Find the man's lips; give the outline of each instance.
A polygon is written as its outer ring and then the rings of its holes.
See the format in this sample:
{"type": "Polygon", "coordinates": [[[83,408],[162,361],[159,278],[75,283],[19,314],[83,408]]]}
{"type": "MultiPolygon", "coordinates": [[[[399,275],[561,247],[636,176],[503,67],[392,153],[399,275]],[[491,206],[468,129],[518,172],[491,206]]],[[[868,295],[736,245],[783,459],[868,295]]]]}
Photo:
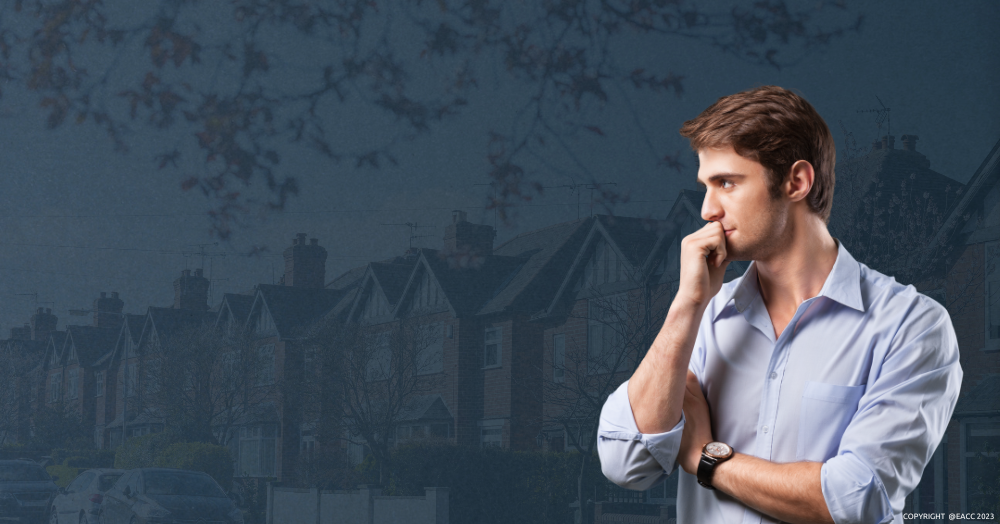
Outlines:
{"type": "Polygon", "coordinates": [[[727,229],[723,231],[725,231],[725,235],[728,237],[734,230],[735,229],[727,229]]]}

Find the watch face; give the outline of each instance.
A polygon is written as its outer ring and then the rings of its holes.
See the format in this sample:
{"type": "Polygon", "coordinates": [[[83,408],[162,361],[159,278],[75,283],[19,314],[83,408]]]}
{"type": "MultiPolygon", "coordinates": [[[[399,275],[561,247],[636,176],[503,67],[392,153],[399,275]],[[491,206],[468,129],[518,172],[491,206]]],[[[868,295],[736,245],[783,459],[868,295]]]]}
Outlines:
{"type": "Polygon", "coordinates": [[[732,448],[727,444],[720,442],[713,442],[705,445],[705,452],[716,458],[725,458],[732,454],[732,448]]]}

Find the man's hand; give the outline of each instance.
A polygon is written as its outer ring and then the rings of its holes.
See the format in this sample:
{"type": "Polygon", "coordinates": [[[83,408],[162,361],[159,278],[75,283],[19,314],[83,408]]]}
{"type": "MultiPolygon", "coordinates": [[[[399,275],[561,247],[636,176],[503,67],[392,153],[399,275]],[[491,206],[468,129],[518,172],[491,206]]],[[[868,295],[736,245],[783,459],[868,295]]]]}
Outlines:
{"type": "Polygon", "coordinates": [[[677,460],[681,467],[688,473],[696,475],[704,445],[714,440],[712,431],[709,407],[696,376],[689,370],[687,374],[683,404],[683,409],[685,420],[679,452],[677,460]]]}
{"type": "Polygon", "coordinates": [[[728,265],[725,232],[720,222],[710,222],[701,229],[687,236],[681,241],[680,270],[680,284],[675,300],[681,299],[696,307],[703,307],[721,288],[725,272],[728,265]]]}

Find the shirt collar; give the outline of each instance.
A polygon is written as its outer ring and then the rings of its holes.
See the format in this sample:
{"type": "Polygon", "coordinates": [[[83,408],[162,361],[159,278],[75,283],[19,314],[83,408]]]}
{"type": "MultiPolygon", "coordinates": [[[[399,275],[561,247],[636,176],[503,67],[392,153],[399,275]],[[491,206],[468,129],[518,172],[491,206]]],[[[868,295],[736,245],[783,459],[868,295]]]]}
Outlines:
{"type": "MultiPolygon", "coordinates": [[[[832,269],[818,295],[826,297],[851,308],[864,312],[864,307],[861,295],[861,278],[860,265],[846,249],[840,241],[835,238],[838,246],[838,255],[832,269]]],[[[756,261],[752,261],[741,280],[730,293],[723,304],[728,304],[731,299],[738,311],[742,313],[759,296],[759,290],[756,261]]],[[[716,315],[716,319],[725,308],[721,307],[716,315]]]]}

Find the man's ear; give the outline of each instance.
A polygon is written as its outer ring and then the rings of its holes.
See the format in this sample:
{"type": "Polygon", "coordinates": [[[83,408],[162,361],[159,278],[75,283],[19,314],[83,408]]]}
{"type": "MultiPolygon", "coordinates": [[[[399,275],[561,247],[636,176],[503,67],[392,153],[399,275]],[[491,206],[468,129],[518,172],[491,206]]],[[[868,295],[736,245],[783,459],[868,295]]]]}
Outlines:
{"type": "Polygon", "coordinates": [[[783,188],[787,197],[793,202],[803,199],[808,195],[814,182],[815,174],[813,167],[808,161],[802,160],[798,160],[792,166],[783,188]]]}

